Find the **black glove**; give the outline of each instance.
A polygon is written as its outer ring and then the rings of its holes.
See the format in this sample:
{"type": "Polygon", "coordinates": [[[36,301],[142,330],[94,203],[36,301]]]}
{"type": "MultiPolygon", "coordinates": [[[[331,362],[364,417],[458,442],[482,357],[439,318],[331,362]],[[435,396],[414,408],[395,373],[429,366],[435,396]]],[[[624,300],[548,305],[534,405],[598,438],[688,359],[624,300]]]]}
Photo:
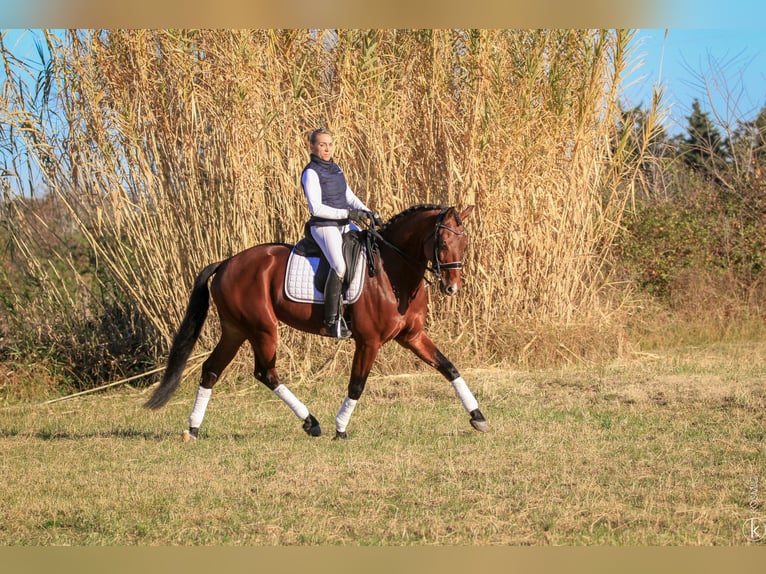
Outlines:
{"type": "Polygon", "coordinates": [[[378,212],[371,212],[371,217],[373,224],[377,227],[383,227],[384,224],[382,219],[378,212]]]}
{"type": "Polygon", "coordinates": [[[364,210],[354,209],[348,209],[348,215],[349,219],[358,223],[364,224],[365,220],[369,220],[371,216],[370,212],[364,210]]]}

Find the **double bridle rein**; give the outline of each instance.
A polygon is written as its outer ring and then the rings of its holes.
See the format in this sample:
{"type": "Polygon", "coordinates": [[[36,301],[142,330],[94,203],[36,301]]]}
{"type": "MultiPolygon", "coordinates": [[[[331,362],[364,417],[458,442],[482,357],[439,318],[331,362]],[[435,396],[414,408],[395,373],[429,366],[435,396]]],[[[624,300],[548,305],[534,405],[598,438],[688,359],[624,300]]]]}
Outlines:
{"type": "MultiPolygon", "coordinates": [[[[455,269],[463,269],[463,261],[447,262],[442,262],[439,258],[439,230],[444,229],[456,235],[462,235],[466,234],[466,229],[458,230],[442,223],[448,210],[448,208],[440,212],[435,224],[433,236],[434,243],[432,260],[426,264],[425,271],[429,272],[440,278],[442,270],[455,269]]],[[[368,229],[367,232],[372,235],[375,239],[385,244],[412,266],[416,267],[420,267],[422,263],[386,239],[375,230],[368,229]]],[[[426,277],[424,272],[424,280],[429,284],[433,283],[426,277]]],[[[461,222],[456,213],[457,224],[461,226],[461,222]]]]}

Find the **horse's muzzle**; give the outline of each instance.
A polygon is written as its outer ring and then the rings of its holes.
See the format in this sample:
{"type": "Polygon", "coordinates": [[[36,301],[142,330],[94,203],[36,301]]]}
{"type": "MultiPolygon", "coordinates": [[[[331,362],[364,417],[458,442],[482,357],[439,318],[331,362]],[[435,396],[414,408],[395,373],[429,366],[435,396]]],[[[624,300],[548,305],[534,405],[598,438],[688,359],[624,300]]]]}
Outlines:
{"type": "Polygon", "coordinates": [[[460,288],[457,283],[452,283],[448,285],[442,282],[440,284],[440,289],[442,293],[449,296],[453,296],[457,294],[460,288]]]}

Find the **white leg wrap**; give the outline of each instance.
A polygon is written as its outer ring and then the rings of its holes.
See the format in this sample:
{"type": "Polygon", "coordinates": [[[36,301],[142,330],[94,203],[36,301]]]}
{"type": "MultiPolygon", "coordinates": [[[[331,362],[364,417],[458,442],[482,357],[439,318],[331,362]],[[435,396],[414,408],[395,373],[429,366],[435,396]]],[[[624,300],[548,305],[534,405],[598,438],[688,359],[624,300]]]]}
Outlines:
{"type": "Polygon", "coordinates": [[[451,383],[457,395],[461,401],[465,409],[469,413],[478,408],[478,403],[474,396],[461,376],[453,380],[451,383]]]}
{"type": "Polygon", "coordinates": [[[189,426],[192,428],[199,428],[203,420],[213,389],[209,389],[199,386],[193,408],[189,418],[189,426]]]}
{"type": "Polygon", "coordinates": [[[343,402],[339,411],[335,418],[336,428],[337,432],[345,432],[352,413],[358,401],[346,397],[343,402]]]}
{"type": "Polygon", "coordinates": [[[289,389],[285,385],[281,384],[274,389],[274,393],[283,401],[286,403],[289,408],[293,411],[296,416],[302,420],[305,420],[309,415],[309,410],[301,401],[297,399],[289,389]]]}

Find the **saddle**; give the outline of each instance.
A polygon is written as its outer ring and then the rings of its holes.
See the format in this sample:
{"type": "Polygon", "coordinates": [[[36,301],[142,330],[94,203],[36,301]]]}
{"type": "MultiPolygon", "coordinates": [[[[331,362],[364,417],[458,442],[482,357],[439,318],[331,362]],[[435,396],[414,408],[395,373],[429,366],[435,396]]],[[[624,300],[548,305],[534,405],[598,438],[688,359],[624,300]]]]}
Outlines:
{"type": "MultiPolygon", "coordinates": [[[[324,289],[327,277],[331,269],[319,246],[311,235],[307,225],[304,236],[292,249],[288,259],[285,277],[285,293],[288,299],[298,302],[317,303],[324,303],[324,289]]],[[[366,250],[363,245],[362,232],[354,230],[344,233],[342,246],[346,267],[346,273],[342,283],[343,295],[343,304],[353,304],[361,294],[364,282],[364,270],[366,259],[366,250]]]]}

